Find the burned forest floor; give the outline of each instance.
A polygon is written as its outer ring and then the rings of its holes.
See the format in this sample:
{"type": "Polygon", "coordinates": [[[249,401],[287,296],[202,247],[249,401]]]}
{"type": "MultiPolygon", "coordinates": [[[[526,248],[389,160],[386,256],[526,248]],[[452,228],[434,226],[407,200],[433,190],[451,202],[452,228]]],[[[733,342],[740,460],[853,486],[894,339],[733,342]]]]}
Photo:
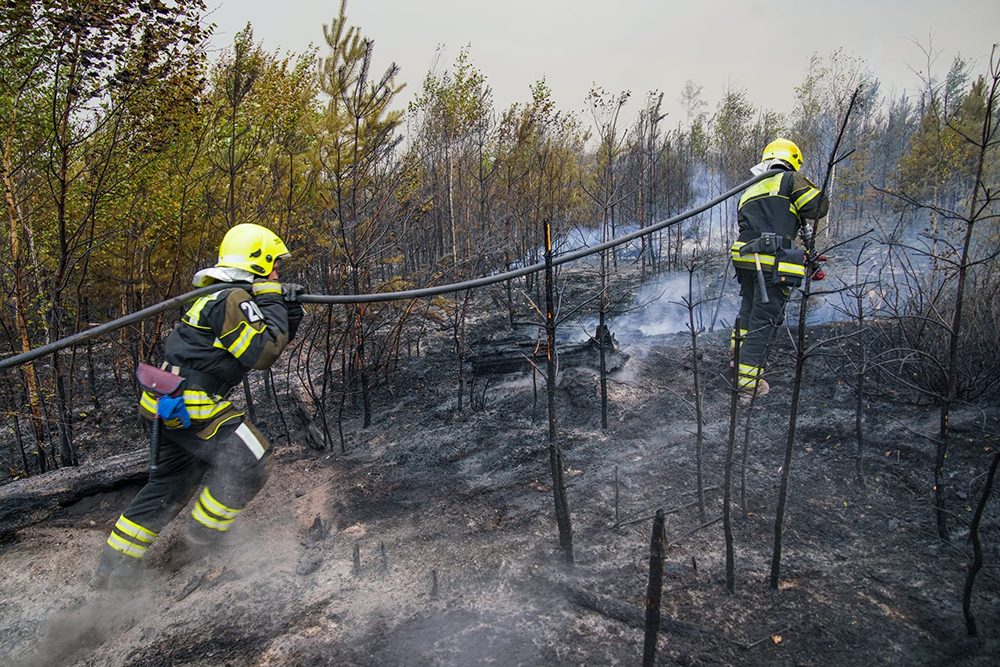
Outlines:
{"type": "MultiPolygon", "coordinates": [[[[793,370],[788,332],[783,330],[769,357],[771,392],[754,406],[748,439],[745,408],[739,410],[735,457],[748,463],[733,474],[736,594],[726,594],[723,524],[694,529],[721,516],[723,468],[730,414],[728,332],[723,326],[698,338],[706,388],[703,460],[706,508],[702,519],[696,501],[696,447],[689,334],[661,334],[625,346],[630,360],[609,381],[608,428],[602,430],[599,374],[584,366],[563,369],[557,393],[558,424],[571,510],[575,564],[567,567],[559,550],[550,477],[544,381],[528,372],[474,380],[458,410],[455,364],[446,330],[417,357],[403,357],[392,387],[378,390],[372,427],[364,428],[357,413],[345,421],[345,453],[310,449],[302,430],[288,437],[270,404],[258,405],[258,423],[275,445],[274,470],[217,552],[195,559],[184,549],[184,513],[164,530],[147,554],[139,588],[94,591],[89,584],[106,536],[137,487],[127,485],[63,509],[47,520],[0,538],[0,654],[7,665],[213,666],[638,665],[642,658],[642,616],[647,583],[652,516],[659,507],[667,511],[659,665],[998,665],[1000,653],[1000,582],[996,501],[984,517],[986,560],[972,601],[981,636],[967,639],[960,602],[969,559],[968,522],[993,444],[983,433],[996,430],[1000,411],[958,410],[951,421],[955,437],[946,466],[952,477],[952,543],[938,539],[932,509],[933,461],[938,412],[874,397],[866,403],[865,484],[856,481],[855,394],[834,362],[809,360],[791,472],[779,591],[768,589],[779,478],[785,445],[793,370]]],[[[92,437],[134,448],[143,445],[130,397],[120,398],[120,427],[95,429],[92,437]]],[[[502,314],[470,323],[470,341],[504,328],[502,314]]],[[[823,336],[838,324],[817,326],[810,335],[823,336]]]]}

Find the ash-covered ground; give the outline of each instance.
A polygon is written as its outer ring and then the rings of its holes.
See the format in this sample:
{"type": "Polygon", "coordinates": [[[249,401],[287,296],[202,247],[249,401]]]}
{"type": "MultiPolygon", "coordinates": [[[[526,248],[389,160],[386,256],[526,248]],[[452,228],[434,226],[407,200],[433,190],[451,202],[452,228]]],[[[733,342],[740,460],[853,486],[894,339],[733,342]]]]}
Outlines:
{"type": "MultiPolygon", "coordinates": [[[[392,391],[380,391],[373,425],[365,430],[356,416],[346,424],[347,452],[314,452],[302,441],[287,442],[273,409],[258,404],[259,422],[276,444],[275,468],[266,486],[241,517],[221,552],[192,561],[183,548],[181,519],[170,525],[147,554],[144,582],[138,590],[95,591],[88,586],[101,546],[134,488],[96,498],[5,539],[0,546],[0,652],[11,665],[340,665],[633,665],[641,663],[643,630],[581,601],[600,600],[642,614],[647,582],[651,517],[658,507],[668,511],[663,614],[672,621],[660,635],[657,665],[997,665],[1000,582],[996,544],[989,544],[973,602],[981,637],[967,639],[960,604],[970,548],[963,532],[993,445],[983,431],[996,432],[998,411],[959,410],[953,417],[955,439],[947,465],[956,480],[952,545],[937,539],[931,503],[936,412],[873,399],[866,406],[865,486],[856,482],[855,394],[836,364],[820,358],[809,362],[791,474],[779,592],[768,590],[778,483],[788,422],[792,372],[788,334],[783,331],[771,353],[768,377],[772,390],[754,409],[745,466],[746,518],[740,508],[742,467],[735,471],[736,594],[726,594],[722,523],[683,536],[702,523],[695,500],[696,478],[690,335],[667,333],[629,338],[629,361],[609,382],[609,427],[601,429],[599,378],[589,367],[564,368],[558,390],[558,423],[572,516],[575,566],[564,565],[558,545],[550,478],[544,382],[528,373],[476,380],[474,404],[457,412],[455,365],[446,332],[423,356],[404,358],[392,391]]],[[[699,336],[705,382],[704,475],[707,520],[721,516],[723,465],[729,423],[728,330],[699,336]]],[[[504,327],[501,314],[472,323],[471,341],[504,327]]],[[[997,536],[996,502],[987,512],[984,536],[997,536]]],[[[746,411],[740,409],[736,456],[742,462],[746,411]]],[[[816,326],[810,336],[829,336],[839,325],[816,326]]],[[[125,441],[128,428],[103,437],[125,441]]],[[[134,408],[123,399],[122,415],[134,408]]]]}

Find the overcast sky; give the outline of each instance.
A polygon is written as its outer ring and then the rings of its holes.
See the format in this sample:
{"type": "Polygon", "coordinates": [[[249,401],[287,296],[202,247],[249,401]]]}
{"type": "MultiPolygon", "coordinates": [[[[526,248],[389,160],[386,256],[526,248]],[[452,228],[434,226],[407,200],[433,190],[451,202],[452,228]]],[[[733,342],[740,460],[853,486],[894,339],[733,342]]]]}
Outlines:
{"type": "MultiPolygon", "coordinates": [[[[993,42],[1000,42],[1000,0],[800,0],[792,4],[757,0],[506,0],[491,2],[468,0],[348,0],[347,20],[375,42],[375,69],[379,74],[393,61],[402,68],[398,81],[408,84],[401,96],[404,103],[418,93],[423,78],[443,48],[442,66],[449,67],[462,48],[468,45],[473,65],[485,75],[498,109],[530,99],[529,86],[544,77],[559,108],[583,113],[587,94],[594,83],[610,93],[631,90],[633,101],[641,101],[650,90],[662,91],[670,125],[685,119],[677,100],[686,80],[692,79],[700,85],[711,112],[728,84],[746,89],[753,104],[784,112],[792,110],[794,87],[802,82],[813,51],[825,58],[840,47],[848,55],[864,58],[882,83],[882,92],[912,90],[920,86],[916,71],[926,71],[926,57],[915,41],[939,54],[931,72],[942,78],[958,52],[984,70],[993,42]]],[[[304,52],[312,42],[326,52],[322,28],[337,15],[340,0],[207,0],[216,27],[215,47],[226,47],[249,20],[253,25],[255,39],[269,51],[304,52]]]]}

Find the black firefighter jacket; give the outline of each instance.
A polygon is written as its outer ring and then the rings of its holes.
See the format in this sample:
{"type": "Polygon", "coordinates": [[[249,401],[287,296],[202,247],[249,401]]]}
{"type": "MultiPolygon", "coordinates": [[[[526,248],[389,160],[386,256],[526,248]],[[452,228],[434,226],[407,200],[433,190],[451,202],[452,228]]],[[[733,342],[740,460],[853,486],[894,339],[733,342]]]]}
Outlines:
{"type": "MultiPolygon", "coordinates": [[[[184,402],[194,428],[205,429],[204,437],[210,437],[221,423],[239,414],[224,397],[228,390],[240,383],[249,369],[266,369],[276,361],[295,333],[301,313],[300,305],[294,304],[296,311],[290,320],[290,310],[283,298],[280,282],[255,282],[252,295],[242,288],[224,289],[196,300],[167,338],[165,345],[166,360],[185,378],[184,402]]],[[[150,420],[156,409],[156,397],[144,392],[140,401],[140,412],[150,420]]]]}
{"type": "Polygon", "coordinates": [[[792,250],[796,238],[806,224],[805,219],[820,219],[827,214],[830,200],[806,176],[796,171],[783,171],[754,184],[743,193],[738,206],[739,239],[731,248],[733,264],[738,269],[754,271],[758,259],[770,281],[772,276],[780,282],[787,282],[794,286],[805,274],[805,260],[802,252],[792,250]],[[777,254],[740,255],[740,247],[766,233],[777,234],[781,239],[780,248],[777,254]]]}

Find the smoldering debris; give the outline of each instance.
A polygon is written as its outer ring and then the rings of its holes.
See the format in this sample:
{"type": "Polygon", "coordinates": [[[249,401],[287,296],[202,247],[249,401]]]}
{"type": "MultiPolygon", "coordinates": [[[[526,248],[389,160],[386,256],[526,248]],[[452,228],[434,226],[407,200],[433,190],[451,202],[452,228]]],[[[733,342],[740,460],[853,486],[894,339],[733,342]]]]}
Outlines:
{"type": "MultiPolygon", "coordinates": [[[[522,329],[504,337],[482,340],[472,344],[469,356],[474,375],[484,377],[529,372],[533,369],[545,368],[547,353],[544,341],[539,341],[536,334],[522,329]]],[[[561,343],[557,349],[560,368],[583,367],[599,369],[602,343],[598,337],[603,340],[605,367],[609,373],[624,367],[630,356],[622,351],[615,336],[608,331],[602,338],[596,330],[594,335],[581,342],[561,343]]]]}

